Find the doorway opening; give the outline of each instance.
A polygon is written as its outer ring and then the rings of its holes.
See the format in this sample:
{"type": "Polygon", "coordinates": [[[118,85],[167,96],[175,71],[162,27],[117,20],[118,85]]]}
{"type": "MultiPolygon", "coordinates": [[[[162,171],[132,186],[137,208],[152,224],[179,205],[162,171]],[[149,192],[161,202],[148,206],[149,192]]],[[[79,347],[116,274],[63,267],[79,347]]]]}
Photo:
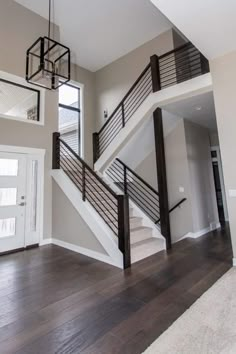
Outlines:
{"type": "Polygon", "coordinates": [[[224,225],[227,220],[228,222],[228,213],[226,199],[225,189],[223,175],[222,165],[220,153],[220,150],[218,146],[215,146],[211,148],[211,152],[213,171],[215,186],[218,213],[219,217],[220,225],[224,225]]]}

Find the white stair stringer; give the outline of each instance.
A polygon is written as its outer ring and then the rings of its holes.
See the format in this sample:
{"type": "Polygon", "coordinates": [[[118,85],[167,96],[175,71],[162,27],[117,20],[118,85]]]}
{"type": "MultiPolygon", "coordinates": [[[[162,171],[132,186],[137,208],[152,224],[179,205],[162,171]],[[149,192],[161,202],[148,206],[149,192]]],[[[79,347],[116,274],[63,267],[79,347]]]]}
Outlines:
{"type": "Polygon", "coordinates": [[[81,193],[74,183],[70,179],[62,170],[52,170],[51,175],[67,197],[70,201],[79,214],[83,219],[86,223],[94,235],[100,243],[107,253],[107,256],[104,256],[104,262],[108,263],[123,269],[123,256],[122,252],[118,249],[118,239],[117,237],[110,228],[92,206],[88,201],[83,202],[81,193]]]}
{"type": "MultiPolygon", "coordinates": [[[[162,235],[157,225],[155,225],[143,211],[129,198],[130,235],[131,251],[131,263],[134,263],[138,261],[148,257],[163,250],[166,250],[166,240],[162,235]]],[[[103,180],[116,192],[121,194],[121,191],[111,180],[106,174],[103,180]]]]}
{"type": "Polygon", "coordinates": [[[118,155],[120,151],[124,148],[134,134],[151,118],[153,113],[157,107],[164,108],[167,104],[175,102],[207,92],[212,91],[212,78],[210,72],[187,81],[171,86],[149,95],[134,113],[125,126],[111,142],[96,162],[94,167],[95,171],[103,173],[105,171],[118,155]]]}

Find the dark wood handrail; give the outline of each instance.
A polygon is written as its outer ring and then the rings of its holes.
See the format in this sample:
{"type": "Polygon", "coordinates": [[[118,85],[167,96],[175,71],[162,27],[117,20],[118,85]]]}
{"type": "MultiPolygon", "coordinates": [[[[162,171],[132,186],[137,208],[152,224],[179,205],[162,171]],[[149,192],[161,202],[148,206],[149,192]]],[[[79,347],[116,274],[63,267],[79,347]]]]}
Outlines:
{"type": "Polygon", "coordinates": [[[98,133],[99,135],[111,120],[114,115],[117,111],[122,105],[126,99],[130,94],[138,83],[148,70],[150,67],[150,63],[149,63],[142,72],[134,83],[125,95],[118,105],[107,120],[99,131],[98,133]]]}
{"type": "Polygon", "coordinates": [[[143,179],[128,166],[123,162],[120,159],[116,158],[117,161],[125,167],[126,167],[127,171],[128,170],[137,178],[147,187],[151,190],[152,190],[152,192],[159,196],[159,195],[158,191],[157,191],[143,179]]]}
{"type": "Polygon", "coordinates": [[[190,42],[188,42],[184,44],[165,53],[158,57],[160,59],[161,59],[169,55],[177,52],[181,50],[186,48],[187,47],[192,45],[192,46],[194,45],[190,42]]]}
{"type": "MultiPolygon", "coordinates": [[[[170,213],[176,209],[177,208],[188,199],[186,198],[184,198],[181,200],[174,206],[169,210],[169,214],[170,213]]],[[[160,222],[160,219],[159,219],[154,223],[156,224],[160,222]]]]}
{"type": "Polygon", "coordinates": [[[99,182],[100,183],[104,186],[113,197],[117,199],[118,195],[103,181],[81,157],[76,153],[75,152],[63,139],[59,138],[59,140],[76,158],[77,159],[81,162],[82,166],[84,166],[99,182]]]}

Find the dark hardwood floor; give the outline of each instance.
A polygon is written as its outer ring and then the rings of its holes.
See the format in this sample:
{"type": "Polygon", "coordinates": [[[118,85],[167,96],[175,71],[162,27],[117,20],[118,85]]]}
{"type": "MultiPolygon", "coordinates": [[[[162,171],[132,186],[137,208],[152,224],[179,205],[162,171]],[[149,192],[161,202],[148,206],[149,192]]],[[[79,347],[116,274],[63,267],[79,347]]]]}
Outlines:
{"type": "Polygon", "coordinates": [[[115,268],[56,246],[46,246],[16,254],[0,257],[0,353],[37,354],[65,353],[98,354],[140,354],[188,308],[206,290],[232,266],[232,253],[228,230],[221,232],[213,232],[196,240],[187,239],[175,244],[169,254],[162,252],[136,264],[124,272],[115,268]]]}

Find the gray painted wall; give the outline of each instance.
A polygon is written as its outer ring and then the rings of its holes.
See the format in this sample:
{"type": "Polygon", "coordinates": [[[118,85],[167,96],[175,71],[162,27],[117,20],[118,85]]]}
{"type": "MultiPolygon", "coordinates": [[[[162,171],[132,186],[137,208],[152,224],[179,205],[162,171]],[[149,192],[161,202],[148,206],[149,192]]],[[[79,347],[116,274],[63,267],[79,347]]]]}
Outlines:
{"type": "MultiPolygon", "coordinates": [[[[47,27],[47,21],[34,13],[11,0],[0,1],[0,70],[25,78],[25,67],[26,51],[31,44],[41,35],[46,35],[47,27]]],[[[52,133],[57,130],[58,114],[58,92],[47,91],[45,101],[45,125],[41,126],[10,120],[0,118],[0,144],[5,145],[11,145],[46,149],[45,164],[44,204],[44,238],[51,237],[51,219],[52,191],[50,171],[51,169],[51,150],[52,133]]],[[[59,30],[56,26],[54,29],[55,38],[59,38],[59,30]]]]}
{"type": "Polygon", "coordinates": [[[217,208],[216,195],[214,185],[214,181],[212,163],[210,149],[210,142],[208,130],[196,124],[185,120],[184,124],[185,126],[185,130],[187,153],[190,181],[193,221],[193,231],[196,232],[208,227],[212,223],[218,223],[219,221],[217,208]]]}
{"type": "Polygon", "coordinates": [[[104,124],[104,118],[103,113],[104,109],[108,109],[108,115],[110,115],[143,70],[150,60],[150,56],[154,54],[160,55],[172,49],[173,49],[173,39],[172,30],[169,30],[148,42],[112,63],[103,68],[95,73],[96,77],[96,112],[97,130],[104,124]]]}
{"type": "MultiPolygon", "coordinates": [[[[212,166],[210,151],[210,141],[207,129],[183,119],[179,119],[172,128],[171,132],[165,136],[165,148],[168,190],[169,203],[169,207],[172,207],[183,198],[187,198],[187,200],[182,206],[171,213],[170,216],[172,240],[174,242],[178,240],[189,232],[197,232],[209,227],[211,223],[215,224],[218,223],[218,216],[212,166]],[[184,188],[184,193],[180,192],[180,187],[184,188]]],[[[155,188],[157,188],[156,160],[154,149],[136,168],[137,173],[155,188]]]]}
{"type": "Polygon", "coordinates": [[[87,225],[80,216],[69,200],[64,193],[57,184],[57,183],[53,181],[53,197],[52,218],[53,228],[52,237],[62,241],[94,251],[104,254],[107,254],[102,246],[87,225]]]}
{"type": "Polygon", "coordinates": [[[184,120],[182,119],[172,131],[165,139],[165,147],[166,163],[167,179],[168,189],[169,207],[171,208],[183,198],[187,198],[186,202],[182,204],[181,208],[177,209],[170,214],[171,232],[173,242],[178,240],[189,232],[193,232],[192,209],[192,202],[190,184],[190,177],[189,173],[186,142],[184,120]],[[179,191],[180,187],[184,188],[184,194],[179,191]]]}

